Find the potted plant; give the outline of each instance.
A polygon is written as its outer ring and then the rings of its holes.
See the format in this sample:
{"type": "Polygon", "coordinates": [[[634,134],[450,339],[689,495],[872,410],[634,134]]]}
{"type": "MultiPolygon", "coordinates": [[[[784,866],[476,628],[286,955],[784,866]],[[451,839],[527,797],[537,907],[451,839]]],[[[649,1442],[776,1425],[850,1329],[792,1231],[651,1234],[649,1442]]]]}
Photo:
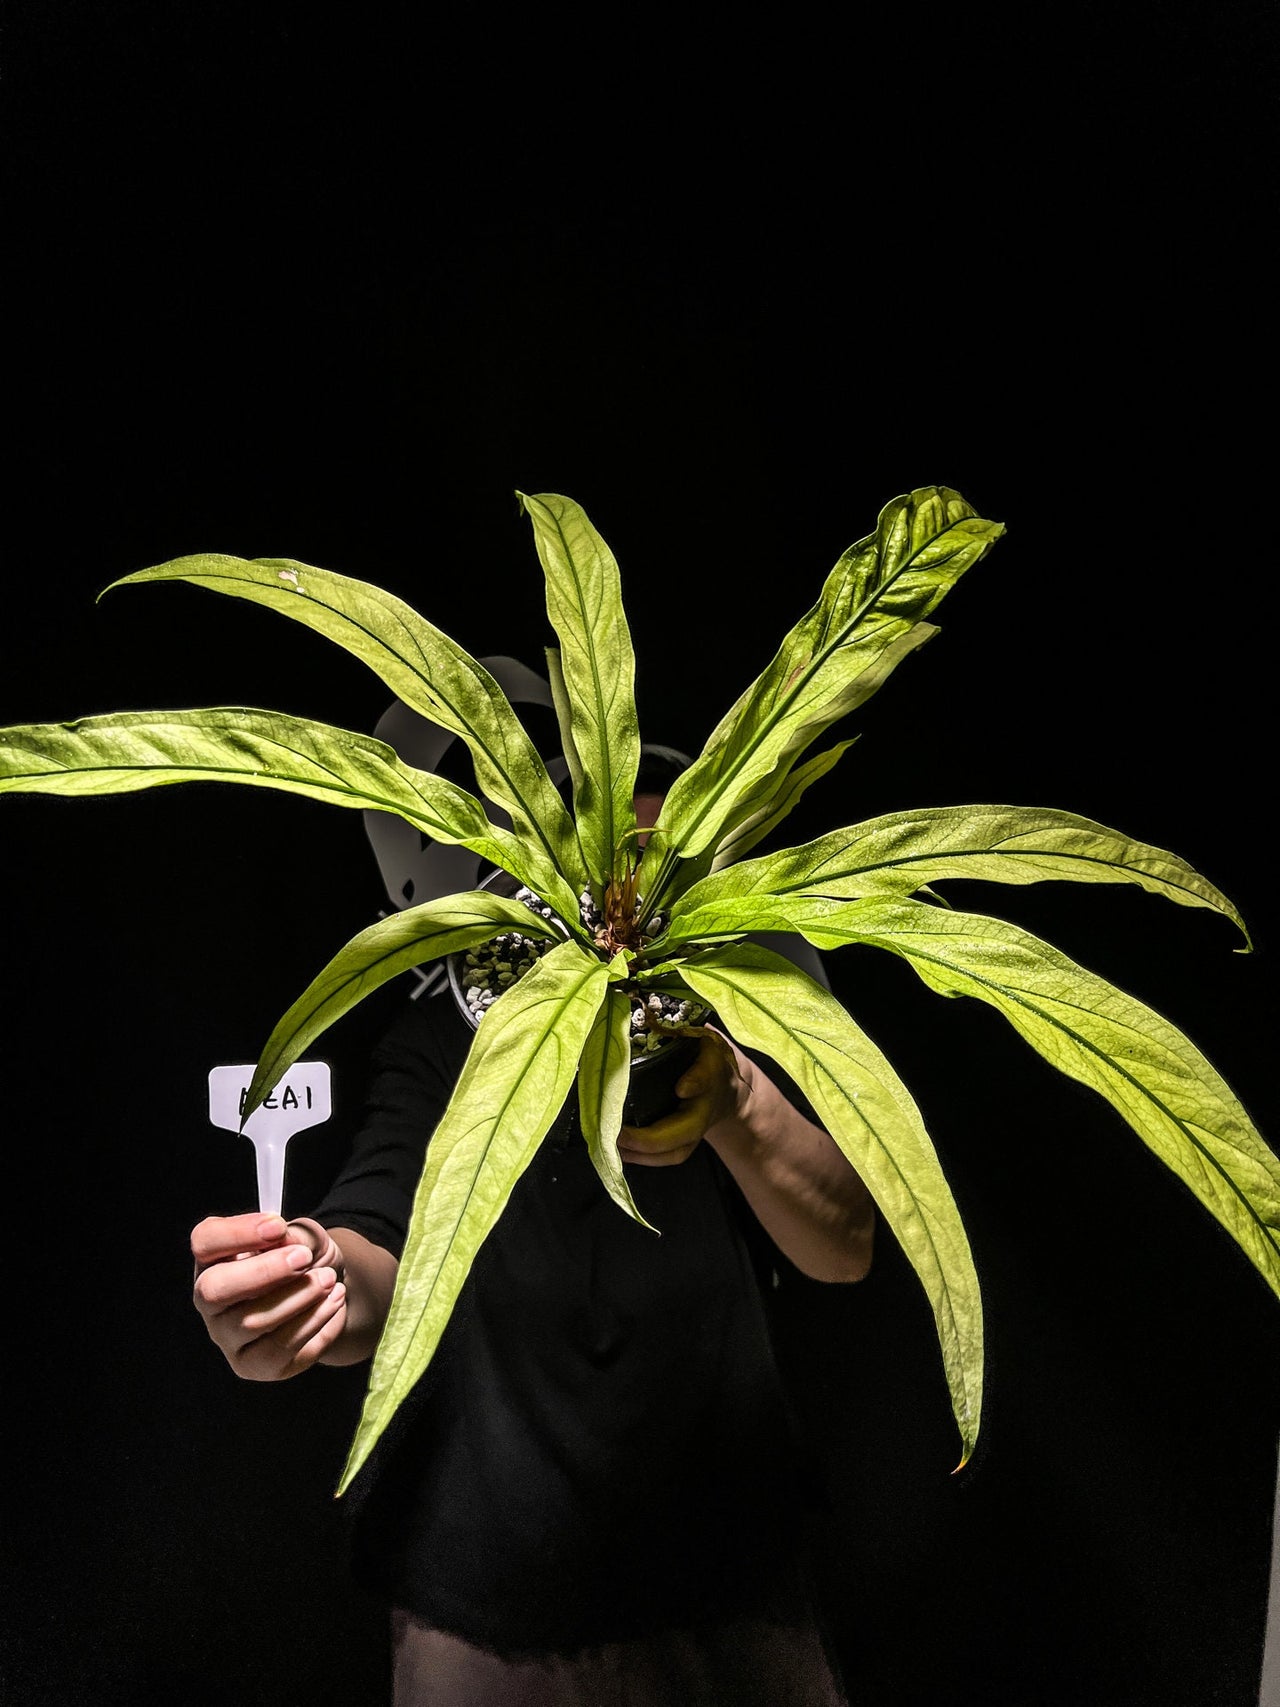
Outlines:
{"type": "Polygon", "coordinates": [[[777,1062],[797,1084],[867,1185],[930,1297],[965,1462],[979,1432],[983,1362],[980,1290],[962,1221],[911,1093],[840,1001],[793,962],[746,938],[757,932],[794,932],[820,950],[867,943],[904,957],[932,990],[988,1001],[1058,1070],[1098,1090],[1190,1189],[1280,1293],[1280,1164],[1219,1072],[1169,1021],[1011,922],[950,909],[934,888],[947,880],[1123,882],[1227,917],[1250,939],[1233,902],[1177,856],[1067,811],[982,804],[902,811],[834,830],[804,844],[748,857],[852,745],[847,739],[810,753],[824,733],[867,701],[903,657],[937,632],[928,619],[942,598],[1004,533],[953,490],[930,485],[894,499],[832,568],[817,598],[671,788],[656,826],[637,826],[632,797],[640,746],[634,698],[634,660],[615,559],[580,507],[560,494],[518,495],[532,525],[558,648],[547,652],[553,698],[573,791],[570,810],[512,707],[486,668],[402,601],[370,585],[294,561],[193,555],[127,576],[113,586],[179,579],[272,608],[326,635],[366,662],[406,705],[467,742],[483,799],[405,762],[376,738],[278,713],[241,709],[127,713],[0,731],[0,790],[92,795],[197,779],[233,781],[400,816],[437,841],[462,845],[511,876],[518,894],[483,887],[414,905],[361,931],[336,954],[280,1020],[263,1048],[247,1099],[246,1116],[323,1031],[373,989],[407,969],[514,934],[535,947],[480,1022],[452,1099],[431,1139],[390,1311],[339,1490],[343,1492],[432,1356],[477,1252],[571,1093],[601,1184],[624,1212],[637,1215],[617,1152],[638,1003],[667,1009],[669,1030],[711,1012],[728,1036],[777,1062]]]}

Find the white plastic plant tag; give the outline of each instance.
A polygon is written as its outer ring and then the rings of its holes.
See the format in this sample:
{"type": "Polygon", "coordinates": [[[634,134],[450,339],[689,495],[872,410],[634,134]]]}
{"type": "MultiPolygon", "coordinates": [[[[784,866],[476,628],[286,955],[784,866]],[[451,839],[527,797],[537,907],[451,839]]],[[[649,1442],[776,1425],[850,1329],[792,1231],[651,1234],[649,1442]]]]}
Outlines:
{"type": "MultiPolygon", "coordinates": [[[[280,1080],[243,1126],[243,1134],[252,1141],[256,1154],[259,1210],[264,1213],[282,1213],[286,1144],[295,1132],[327,1120],[331,1112],[331,1068],[325,1061],[296,1062],[284,1079],[280,1080]]],[[[209,1119],[213,1125],[240,1133],[242,1113],[254,1069],[254,1064],[218,1066],[209,1072],[209,1119]]]]}

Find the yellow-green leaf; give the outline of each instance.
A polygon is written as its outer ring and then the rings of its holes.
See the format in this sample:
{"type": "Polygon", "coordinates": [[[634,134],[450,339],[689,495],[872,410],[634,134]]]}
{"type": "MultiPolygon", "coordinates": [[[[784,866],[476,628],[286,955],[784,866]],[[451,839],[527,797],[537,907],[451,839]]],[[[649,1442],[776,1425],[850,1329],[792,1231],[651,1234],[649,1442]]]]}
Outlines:
{"type": "Polygon", "coordinates": [[[582,1050],[608,986],[606,964],[571,941],[554,947],[492,1005],[483,1019],[446,1110],[429,1143],[425,1168],[416,1194],[389,1315],[374,1358],[361,1417],[337,1492],[345,1492],[393,1415],[429,1365],[474,1260],[570,1092],[582,1050]]]}
{"type": "Polygon", "coordinates": [[[559,494],[518,495],[532,523],[537,550],[544,570],[548,616],[561,641],[554,681],[556,708],[562,722],[567,705],[571,731],[565,744],[573,780],[577,827],[589,872],[598,884],[615,874],[636,822],[632,802],[640,748],[634,693],[635,658],[621,598],[619,570],[612,553],[579,504],[559,494]]]}
{"type": "Polygon", "coordinates": [[[182,581],[270,608],[334,641],[370,667],[407,706],[462,738],[470,749],[480,790],[510,815],[517,836],[540,847],[549,871],[556,873],[555,893],[540,891],[558,911],[580,892],[586,874],[572,821],[539,753],[495,678],[472,656],[403,601],[371,584],[289,559],[248,560],[218,554],[195,554],[130,574],[106,588],[165,581],[182,581]]]}
{"type": "Polygon", "coordinates": [[[631,1073],[630,1046],[631,999],[612,982],[583,1048],[578,1081],[579,1110],[583,1132],[591,1158],[607,1193],[624,1211],[651,1231],[655,1231],[635,1206],[618,1151],[618,1140],[631,1073]]]}
{"type": "Polygon", "coordinates": [[[815,756],[801,766],[788,766],[764,805],[740,818],[716,847],[712,868],[713,872],[732,864],[762,840],[788,815],[811,784],[826,775],[854,742],[856,736],[815,756]]]}
{"type": "Polygon", "coordinates": [[[282,1016],[264,1046],[245,1099],[244,1114],[246,1120],[267,1093],[330,1025],[388,980],[412,968],[482,943],[500,932],[514,930],[535,938],[562,939],[544,919],[521,903],[484,889],[435,899],[384,918],[353,936],[282,1016]]]}
{"type": "Polygon", "coordinates": [[[983,557],[1004,531],[1003,525],[982,519],[958,493],[945,487],[924,487],[894,500],[881,511],[876,532],[847,549],[831,571],[816,604],[787,635],[772,662],[739,699],[711,735],[698,759],[673,785],[662,820],[663,834],[652,839],[649,866],[666,861],[668,848],[688,859],[720,840],[744,800],[760,805],[759,792],[790,758],[813,742],[830,724],[868,699],[903,655],[936,631],[924,620],[966,570],[983,557]]]}
{"type": "Polygon", "coordinates": [[[699,934],[695,916],[730,898],[798,894],[852,899],[872,895],[905,895],[946,879],[986,880],[1015,884],[1060,880],[1089,883],[1131,883],[1185,905],[1211,909],[1231,920],[1249,941],[1245,922],[1231,900],[1176,854],[1135,840],[1096,821],[1061,810],[1003,805],[964,805],[896,812],[828,833],[806,844],[745,861],[705,877],[672,905],[682,933],[699,934]]]}
{"type": "Polygon", "coordinates": [[[936,908],[915,901],[872,898],[847,903],[791,897],[774,904],[819,949],[855,942],[875,944],[903,957],[930,987],[947,996],[969,995],[995,1006],[1033,1048],[1062,1073],[1097,1090],[1224,1228],[1275,1291],[1280,1295],[1280,1159],[1265,1141],[1235,1092],[1201,1051],[1165,1017],[1072,960],[1052,946],[1005,920],[936,908]]]}
{"type": "Polygon", "coordinates": [[[228,707],[183,711],[114,713],[67,723],[16,726],[0,730],[0,791],[78,796],[108,795],[191,781],[213,781],[267,788],[352,808],[394,812],[436,841],[463,845],[534,887],[550,868],[510,832],[491,823],[476,797],[442,777],[404,764],[389,746],[370,736],[276,712],[228,707]]]}
{"type": "Polygon", "coordinates": [[[861,1177],[920,1278],[932,1308],[962,1447],[962,1465],[971,1454],[980,1426],[983,1367],[983,1327],[979,1286],[965,1229],[916,1104],[885,1056],[856,1024],[835,997],[788,960],[760,946],[745,944],[707,952],[684,967],[686,982],[714,1009],[725,1029],[740,1045],[761,1051],[779,1064],[802,1090],[824,1126],[861,1177]]]}

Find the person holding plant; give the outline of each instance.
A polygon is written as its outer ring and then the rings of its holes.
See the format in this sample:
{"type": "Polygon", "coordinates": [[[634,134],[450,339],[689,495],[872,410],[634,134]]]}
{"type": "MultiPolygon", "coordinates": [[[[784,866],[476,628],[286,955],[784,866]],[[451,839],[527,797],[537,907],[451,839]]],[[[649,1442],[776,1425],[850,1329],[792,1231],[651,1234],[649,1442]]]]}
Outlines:
{"type": "Polygon", "coordinates": [[[641,751],[634,658],[616,558],[579,504],[561,493],[515,494],[533,529],[555,644],[545,650],[569,798],[485,665],[391,591],[296,560],[199,553],[133,572],[111,585],[186,582],[269,609],[330,639],[372,670],[409,710],[467,746],[478,792],[407,762],[387,742],[309,718],[243,707],[113,713],[0,730],[0,792],[96,796],[201,780],[264,788],[401,819],[423,838],[505,870],[520,890],[439,894],[378,919],[339,948],[273,1027],[245,1093],[246,1119],[329,1025],[402,972],[515,935],[537,938],[536,958],[472,1027],[441,997],[408,1006],[381,1048],[369,1114],[349,1166],[308,1219],[214,1218],[195,1229],[198,1307],[240,1374],[278,1380],[320,1363],[372,1358],[363,1408],[336,1491],[355,1507],[357,1566],[397,1610],[398,1701],[612,1700],[618,1666],[664,1679],[629,1698],[696,1703],[715,1685],[732,1707],[834,1699],[803,1581],[805,1481],[768,1343],[770,1280],[788,1268],[837,1285],[865,1273],[875,1217],[916,1272],[930,1305],[964,1466],[981,1430],[985,1323],[979,1278],[959,1209],[914,1096],[856,1017],[776,942],[893,953],[936,994],[986,1002],[1054,1069],[1103,1097],[1280,1294],[1280,1160],[1224,1076],[1171,1021],[1017,924],[950,904],[950,882],[1123,884],[1219,916],[1252,941],[1234,902],[1177,854],[1062,808],[968,803],[894,810],[762,853],[774,831],[855,744],[858,732],[817,749],[934,635],[936,607],[1006,532],[951,487],[903,491],[835,561],[812,604],[674,780],[658,822],[633,810],[641,751]],[[655,1002],[714,1016],[715,1030],[679,1088],[681,1109],[641,1131],[625,1126],[636,1018],[648,1032],[655,1002]],[[569,1140],[563,1108],[575,1102],[584,1142],[569,1140]],[[452,1682],[483,1661],[497,1680],[452,1682]]]}
{"type": "MultiPolygon", "coordinates": [[[[806,1574],[805,1535],[817,1493],[769,1349],[768,1296],[785,1268],[834,1285],[860,1281],[871,1266],[876,1211],[866,1187],[791,1083],[710,1027],[676,1088],[676,1108],[646,1127],[623,1127],[618,1149],[645,1226],[604,1195],[583,1143],[554,1127],[477,1257],[439,1350],[351,1491],[355,1575],[392,1610],[395,1707],[464,1703],[732,1703],[734,1707],[833,1707],[843,1701],[806,1574]]],[[[285,1380],[318,1364],[345,1365],[371,1357],[386,1319],[426,1138],[447,1102],[470,1039],[448,992],[404,1007],[377,1052],[367,1115],[349,1163],[313,1215],[290,1222],[255,1214],[207,1218],[192,1231],[196,1308],[235,1373],[249,1380],[285,1380]]],[[[638,822],[654,823],[661,800],[637,798],[638,822]]]]}

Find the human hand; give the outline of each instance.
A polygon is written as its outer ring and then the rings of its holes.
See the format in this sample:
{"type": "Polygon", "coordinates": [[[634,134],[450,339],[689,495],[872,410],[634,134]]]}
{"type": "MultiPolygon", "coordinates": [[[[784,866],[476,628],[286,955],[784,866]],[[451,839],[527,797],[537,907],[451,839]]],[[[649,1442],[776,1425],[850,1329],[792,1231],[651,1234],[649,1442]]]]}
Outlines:
{"type": "Polygon", "coordinates": [[[342,1334],[346,1316],[346,1290],[342,1280],[344,1266],[341,1250],[328,1232],[312,1220],[285,1221],[279,1215],[248,1214],[202,1220],[191,1232],[191,1248],[195,1263],[194,1302],[210,1336],[239,1377],[261,1381],[284,1380],[314,1365],[342,1334]]]}
{"type": "Polygon", "coordinates": [[[648,1166],[671,1166],[685,1162],[708,1131],[724,1120],[741,1118],[752,1089],[752,1064],[717,1030],[705,1028],[698,1055],[673,1088],[680,1105],[671,1113],[643,1127],[622,1126],[617,1147],[622,1160],[648,1166]]]}

